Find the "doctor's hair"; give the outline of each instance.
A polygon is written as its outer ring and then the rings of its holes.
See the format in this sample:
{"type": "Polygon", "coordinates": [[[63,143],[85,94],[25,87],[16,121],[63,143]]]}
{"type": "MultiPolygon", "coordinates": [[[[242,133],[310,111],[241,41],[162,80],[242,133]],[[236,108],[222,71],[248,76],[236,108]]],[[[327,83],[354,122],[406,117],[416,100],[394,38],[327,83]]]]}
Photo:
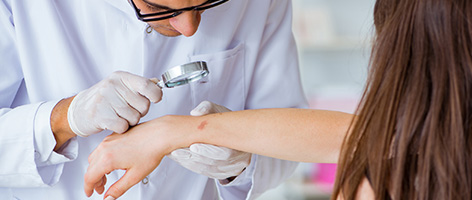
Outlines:
{"type": "Polygon", "coordinates": [[[349,134],[344,141],[340,157],[335,187],[332,199],[340,198],[350,200],[356,198],[358,187],[367,174],[375,194],[375,199],[394,199],[398,200],[409,199],[436,199],[440,200],[451,199],[472,199],[472,9],[472,0],[377,0],[374,10],[374,21],[376,32],[373,45],[367,86],[357,112],[356,122],[351,125],[349,134]]]}

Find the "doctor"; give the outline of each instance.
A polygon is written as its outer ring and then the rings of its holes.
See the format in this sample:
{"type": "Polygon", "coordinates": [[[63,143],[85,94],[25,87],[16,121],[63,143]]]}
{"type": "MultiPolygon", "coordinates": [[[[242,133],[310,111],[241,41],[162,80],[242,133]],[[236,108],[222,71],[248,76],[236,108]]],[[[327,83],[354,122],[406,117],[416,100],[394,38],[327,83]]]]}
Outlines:
{"type": "MultiPolygon", "coordinates": [[[[42,1],[2,0],[0,4],[0,147],[0,199],[85,199],[83,176],[88,166],[87,157],[96,146],[112,131],[123,132],[133,125],[168,114],[186,115],[203,100],[208,100],[235,110],[275,107],[307,107],[300,84],[296,50],[291,30],[291,2],[284,0],[235,1],[217,0],[131,0],[96,0],[42,1]],[[205,80],[177,88],[160,90],[149,78],[158,77],[170,67],[197,60],[207,61],[211,74],[205,80]]],[[[160,166],[124,195],[121,199],[252,199],[285,180],[295,170],[296,163],[205,145],[206,153],[198,154],[187,149],[178,150],[163,160],[160,166]]],[[[108,182],[113,183],[123,175],[123,170],[108,175],[108,182]]],[[[93,195],[90,199],[103,199],[101,195],[93,195]]],[[[207,114],[198,112],[193,115],[207,114]]]]}

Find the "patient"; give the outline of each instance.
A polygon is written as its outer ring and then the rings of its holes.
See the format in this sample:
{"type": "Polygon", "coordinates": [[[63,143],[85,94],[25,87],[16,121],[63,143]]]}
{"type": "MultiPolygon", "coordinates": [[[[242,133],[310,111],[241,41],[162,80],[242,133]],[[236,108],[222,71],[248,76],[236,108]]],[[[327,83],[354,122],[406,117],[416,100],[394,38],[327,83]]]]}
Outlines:
{"type": "MultiPolygon", "coordinates": [[[[157,167],[164,156],[176,149],[186,147],[196,143],[206,143],[288,160],[307,162],[326,162],[339,163],[333,199],[472,199],[472,139],[471,135],[472,121],[472,0],[377,0],[374,13],[374,21],[377,33],[373,46],[369,78],[365,92],[355,117],[349,114],[330,111],[299,109],[274,109],[252,110],[211,114],[199,117],[185,116],[165,116],[134,127],[125,134],[113,134],[107,137],[89,157],[90,166],[85,176],[85,192],[91,194],[94,190],[103,193],[107,173],[117,169],[126,169],[126,173],[120,180],[110,187],[105,195],[117,198],[157,167]]],[[[219,106],[206,102],[195,108],[210,110],[219,106]]]]}

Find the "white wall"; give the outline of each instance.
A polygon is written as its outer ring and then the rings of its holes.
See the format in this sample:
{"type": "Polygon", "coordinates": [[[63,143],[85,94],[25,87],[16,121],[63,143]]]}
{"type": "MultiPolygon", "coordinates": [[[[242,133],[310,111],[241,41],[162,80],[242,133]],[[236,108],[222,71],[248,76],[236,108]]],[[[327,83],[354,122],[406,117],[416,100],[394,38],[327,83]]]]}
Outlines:
{"type": "Polygon", "coordinates": [[[294,30],[299,48],[302,75],[302,79],[306,93],[309,98],[326,95],[343,95],[337,93],[350,92],[357,93],[362,90],[365,81],[370,50],[370,39],[373,32],[372,17],[374,0],[294,0],[294,30]]]}
{"type": "MultiPolygon", "coordinates": [[[[364,88],[370,53],[370,42],[373,31],[372,17],[374,0],[293,0],[294,10],[294,31],[299,49],[302,80],[305,92],[312,108],[336,110],[353,113],[364,88]]],[[[326,182],[317,181],[310,178],[317,173],[323,173],[316,170],[321,168],[319,164],[302,163],[292,178],[279,187],[266,193],[259,199],[268,200],[315,200],[329,199],[330,190],[326,190],[326,182]]]]}

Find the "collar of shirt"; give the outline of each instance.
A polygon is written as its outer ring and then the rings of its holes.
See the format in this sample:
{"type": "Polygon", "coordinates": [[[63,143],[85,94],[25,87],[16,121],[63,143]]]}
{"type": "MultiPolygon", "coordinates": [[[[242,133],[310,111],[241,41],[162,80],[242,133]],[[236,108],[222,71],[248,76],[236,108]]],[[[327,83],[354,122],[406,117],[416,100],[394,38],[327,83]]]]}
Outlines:
{"type": "Polygon", "coordinates": [[[115,7],[120,10],[121,10],[126,13],[129,14],[135,15],[135,12],[132,7],[128,0],[103,0],[106,2],[114,7],[115,7]]]}

